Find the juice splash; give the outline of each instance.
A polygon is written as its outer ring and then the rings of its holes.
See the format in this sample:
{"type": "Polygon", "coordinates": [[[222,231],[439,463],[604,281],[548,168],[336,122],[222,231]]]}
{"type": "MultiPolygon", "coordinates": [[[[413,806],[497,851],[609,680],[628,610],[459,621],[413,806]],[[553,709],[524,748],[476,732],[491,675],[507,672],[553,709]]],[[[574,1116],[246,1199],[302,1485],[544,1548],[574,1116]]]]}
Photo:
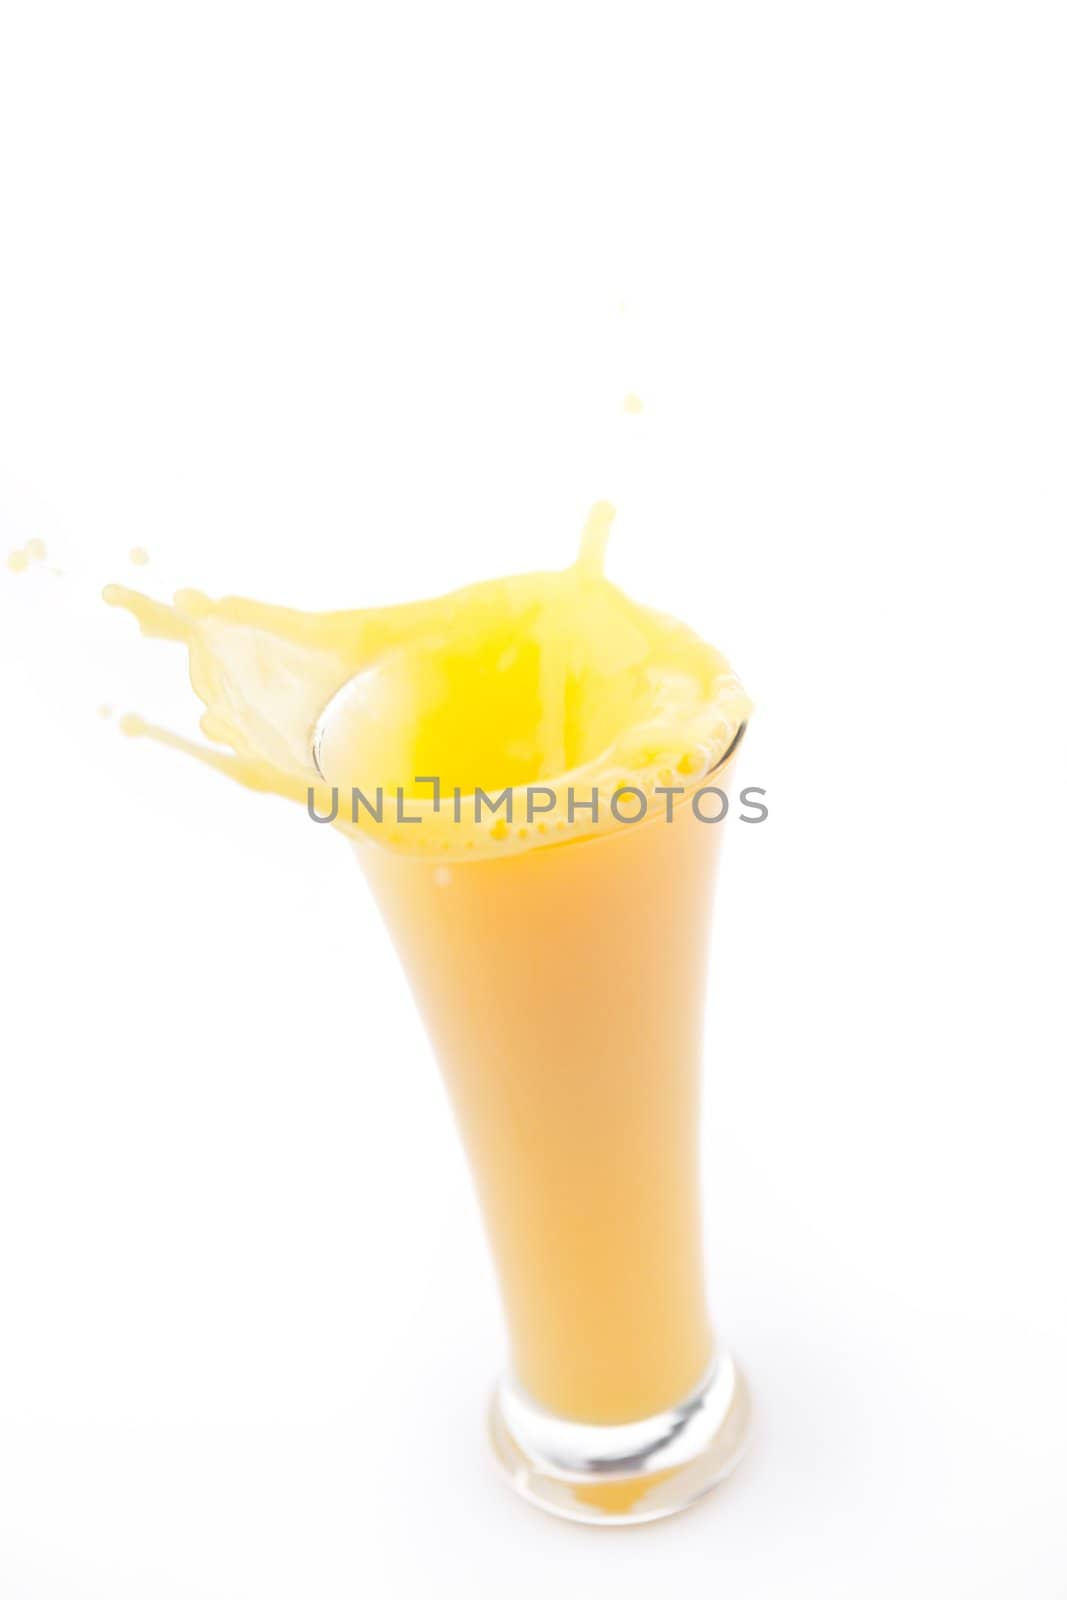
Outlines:
{"type": "Polygon", "coordinates": [[[168,606],[119,584],[105,589],[105,600],[132,613],[146,636],[180,642],[188,652],[192,686],[205,707],[199,724],[210,745],[199,745],[133,716],[121,719],[124,733],[158,739],[203,760],[247,787],[308,803],[343,829],[404,852],[443,856],[466,850],[493,856],[618,827],[610,801],[620,788],[638,788],[657,807],[656,790],[672,783],[687,787],[725,752],[748,712],[748,699],[723,657],[680,623],[632,602],[604,576],[604,556],[614,508],[601,502],[590,512],[576,563],[566,570],[491,580],[434,600],[377,609],[309,614],[235,597],[214,602],[195,590],[180,591],[168,606]],[[516,790],[512,822],[478,800],[477,792],[496,794],[516,790]]]}

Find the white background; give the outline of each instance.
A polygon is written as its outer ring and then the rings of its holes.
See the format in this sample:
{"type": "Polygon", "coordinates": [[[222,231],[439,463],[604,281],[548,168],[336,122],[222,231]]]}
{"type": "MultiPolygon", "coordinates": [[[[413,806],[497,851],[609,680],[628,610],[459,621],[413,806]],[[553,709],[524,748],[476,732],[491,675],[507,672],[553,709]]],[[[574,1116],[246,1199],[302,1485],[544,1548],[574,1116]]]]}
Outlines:
{"type": "Polygon", "coordinates": [[[8,3],[0,24],[0,549],[45,538],[50,561],[0,581],[4,825],[0,841],[0,1592],[6,1600],[259,1600],[379,1596],[1063,1597],[1067,1594],[1064,1219],[1064,449],[1067,414],[1065,15],[1058,4],[485,5],[8,3]],[[504,1343],[473,1201],[430,1053],[349,851],[283,803],[256,799],[163,751],[121,740],[99,703],[196,726],[180,658],[97,601],[109,578],[330,606],[407,599],[501,572],[568,562],[589,502],[605,495],[621,508],[609,568],[633,594],[679,613],[727,650],[759,703],[740,776],[769,790],[768,824],[730,832],[717,913],[708,1032],[707,1203],[713,1312],[749,1372],[758,1408],[751,1454],[732,1481],[684,1518],[630,1533],[557,1526],[492,1476],[483,1407],[504,1343]]]}

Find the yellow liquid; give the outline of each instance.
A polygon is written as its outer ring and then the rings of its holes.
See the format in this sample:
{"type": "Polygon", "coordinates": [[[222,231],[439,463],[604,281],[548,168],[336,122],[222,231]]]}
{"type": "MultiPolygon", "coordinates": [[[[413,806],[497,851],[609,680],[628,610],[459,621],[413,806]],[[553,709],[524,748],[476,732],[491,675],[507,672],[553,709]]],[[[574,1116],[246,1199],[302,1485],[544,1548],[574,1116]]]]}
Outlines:
{"type": "Polygon", "coordinates": [[[448,1085],[481,1200],[507,1313],[514,1369],[524,1389],[545,1407],[567,1418],[599,1423],[632,1420],[667,1409],[698,1383],[712,1355],[702,1273],[698,1152],[701,1021],[709,881],[720,831],[689,815],[670,825],[636,826],[605,837],[485,862],[463,862],[442,882],[431,864],[414,857],[367,850],[363,864],[409,976],[448,1085]]]}
{"type": "Polygon", "coordinates": [[[697,819],[688,797],[728,753],[748,712],[748,700],[722,656],[677,622],[634,604],[602,574],[611,507],[594,507],[574,568],[483,583],[438,600],[377,610],[316,615],[184,592],[168,607],[115,587],[105,597],[135,613],[146,633],[184,641],[213,750],[126,718],[125,729],[180,745],[249,786],[306,802],[311,789],[320,817],[341,797],[335,824],[351,837],[403,963],[438,1056],[476,1182],[505,1306],[516,1377],[531,1398],[569,1420],[617,1424],[672,1407],[701,1380],[713,1352],[703,1282],[698,1155],[700,1059],[708,909],[721,828],[697,819]],[[477,790],[513,792],[513,817],[479,808],[477,790]],[[376,816],[348,807],[351,788],[384,793],[376,816]]]}

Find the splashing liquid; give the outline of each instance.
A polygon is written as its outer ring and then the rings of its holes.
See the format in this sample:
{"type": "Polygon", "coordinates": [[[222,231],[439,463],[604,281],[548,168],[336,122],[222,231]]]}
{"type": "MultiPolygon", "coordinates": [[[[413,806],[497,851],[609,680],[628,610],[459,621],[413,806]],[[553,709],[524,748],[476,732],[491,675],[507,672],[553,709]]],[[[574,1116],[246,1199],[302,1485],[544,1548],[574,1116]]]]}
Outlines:
{"type": "Polygon", "coordinates": [[[123,729],[185,750],[249,787],[331,811],[331,791],[384,792],[380,816],[339,808],[335,824],[351,837],[400,955],[439,1058],[478,1189],[507,1313],[514,1371],[526,1394],[558,1416],[605,1425],[651,1416],[677,1403],[706,1373],[714,1347],[704,1299],[697,1136],[707,913],[721,828],[704,825],[680,802],[672,820],[657,786],[689,790],[732,749],[750,704],[724,658],[679,622],[634,603],[603,575],[613,509],[594,506],[572,567],[480,583],[436,600],[377,609],[314,614],[183,590],[169,606],[117,586],[105,598],[135,616],[145,634],[185,648],[208,747],[128,717],[123,729]],[[625,825],[609,806],[623,786],[648,804],[644,821],[625,825]],[[514,815],[477,809],[478,794],[512,789],[514,815]],[[522,803],[536,793],[539,807],[528,817],[522,803]]]}
{"type": "Polygon", "coordinates": [[[318,817],[334,810],[335,792],[347,800],[354,788],[367,802],[356,807],[338,802],[336,825],[365,838],[412,853],[442,856],[459,850],[495,854],[534,847],[550,832],[554,842],[617,826],[610,798],[623,786],[653,791],[671,780],[688,783],[725,751],[747,713],[748,700],[724,659],[682,624],[635,604],[604,577],[605,551],[615,510],[599,502],[589,514],[576,564],[561,572],[531,574],[473,585],[437,600],[366,610],[308,614],[236,597],[213,602],[197,590],[180,591],[169,606],[121,585],[109,585],[103,597],[131,613],[147,636],[184,644],[189,658],[192,685],[204,706],[200,727],[211,745],[202,745],[135,717],[123,717],[121,730],[131,736],[150,737],[192,755],[252,789],[308,803],[309,791],[318,817]],[[551,790],[558,800],[550,809],[542,793],[533,805],[550,826],[519,831],[476,795],[515,791],[512,813],[526,817],[525,793],[532,786],[551,790]]]}

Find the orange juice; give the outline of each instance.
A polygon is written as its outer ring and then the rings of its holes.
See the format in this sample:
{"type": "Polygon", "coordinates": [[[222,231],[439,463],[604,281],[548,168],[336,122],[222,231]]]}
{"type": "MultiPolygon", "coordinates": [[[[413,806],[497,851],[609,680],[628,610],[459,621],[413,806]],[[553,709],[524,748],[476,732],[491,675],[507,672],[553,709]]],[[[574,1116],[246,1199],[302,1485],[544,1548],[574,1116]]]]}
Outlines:
{"type": "Polygon", "coordinates": [[[709,1365],[712,1339],[705,1303],[701,1245],[698,1142],[701,1037],[708,901],[721,829],[698,822],[689,809],[602,837],[443,869],[416,857],[365,850],[362,862],[411,981],[446,1080],[477,1185],[506,1309],[515,1373],[526,1392],[546,1408],[568,1418],[610,1424],[660,1412],[691,1391],[709,1365]]]}

